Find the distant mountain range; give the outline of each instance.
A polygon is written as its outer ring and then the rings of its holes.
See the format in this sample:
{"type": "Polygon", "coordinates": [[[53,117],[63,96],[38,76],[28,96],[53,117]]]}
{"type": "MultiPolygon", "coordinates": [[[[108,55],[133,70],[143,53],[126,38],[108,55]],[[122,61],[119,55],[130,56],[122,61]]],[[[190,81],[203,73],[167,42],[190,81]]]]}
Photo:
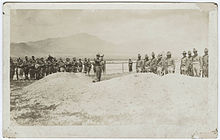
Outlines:
{"type": "MultiPolygon", "coordinates": [[[[143,59],[146,53],[150,56],[152,51],[154,51],[158,54],[158,52],[165,54],[167,52],[163,50],[166,48],[160,46],[163,46],[163,42],[158,41],[154,41],[145,40],[142,42],[139,41],[133,42],[129,40],[125,43],[121,44],[116,44],[112,42],[102,39],[94,35],[89,34],[85,33],[80,33],[65,37],[54,38],[50,38],[43,40],[29,42],[13,43],[10,44],[10,53],[12,57],[20,57],[29,56],[29,57],[33,55],[37,57],[46,57],[50,55],[57,57],[69,57],[86,58],[84,57],[90,58],[94,58],[98,52],[105,55],[105,59],[114,60],[127,60],[128,58],[135,59],[137,58],[137,54],[140,53],[143,59]]],[[[177,47],[173,46],[173,43],[171,42],[169,47],[169,51],[171,51],[174,57],[181,56],[182,50],[177,47]]],[[[184,44],[179,44],[179,46],[184,46],[184,44]]]]}
{"type": "Polygon", "coordinates": [[[109,57],[124,58],[126,57],[121,54],[121,51],[122,53],[124,48],[117,45],[111,42],[101,39],[96,36],[85,33],[81,33],[70,36],[57,38],[51,38],[43,40],[31,42],[13,43],[10,44],[10,52],[12,57],[16,57],[33,56],[31,55],[38,56],[48,56],[49,54],[53,56],[64,57],[64,56],[77,57],[93,57],[98,53],[102,53],[109,57]]]}

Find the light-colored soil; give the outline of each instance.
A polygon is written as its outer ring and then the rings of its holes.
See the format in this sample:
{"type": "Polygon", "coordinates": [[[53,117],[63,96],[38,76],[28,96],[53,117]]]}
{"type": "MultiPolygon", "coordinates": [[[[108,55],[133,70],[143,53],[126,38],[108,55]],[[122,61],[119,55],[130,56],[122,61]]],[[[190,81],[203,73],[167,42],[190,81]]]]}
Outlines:
{"type": "Polygon", "coordinates": [[[48,76],[25,87],[19,91],[19,98],[17,98],[14,104],[16,104],[11,113],[11,120],[18,125],[101,125],[134,125],[143,124],[151,126],[166,125],[180,126],[188,132],[192,132],[199,128],[203,128],[207,121],[208,81],[206,78],[196,78],[174,74],[166,75],[162,77],[149,73],[142,73],[138,74],[134,73],[126,73],[121,76],[121,74],[105,75],[102,82],[92,83],[93,76],[88,77],[83,74],[63,73],[57,73],[48,76]]]}

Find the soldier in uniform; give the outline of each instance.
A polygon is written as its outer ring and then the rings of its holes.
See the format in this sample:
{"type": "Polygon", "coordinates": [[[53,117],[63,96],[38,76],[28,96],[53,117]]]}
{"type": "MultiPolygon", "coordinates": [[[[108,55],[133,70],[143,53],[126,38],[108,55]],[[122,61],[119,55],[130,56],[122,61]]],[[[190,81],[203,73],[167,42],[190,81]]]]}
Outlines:
{"type": "Polygon", "coordinates": [[[128,62],[129,72],[132,72],[132,67],[133,63],[131,59],[130,58],[128,62]]]}
{"type": "Polygon", "coordinates": [[[65,72],[65,64],[62,59],[61,57],[58,62],[59,70],[59,72],[65,72]]]}
{"type": "Polygon", "coordinates": [[[52,61],[52,72],[55,73],[58,71],[58,64],[56,58],[53,58],[52,61]]]}
{"type": "Polygon", "coordinates": [[[88,59],[87,64],[87,71],[88,75],[90,75],[90,71],[91,71],[92,64],[90,60],[91,59],[88,59]]]}
{"type": "Polygon", "coordinates": [[[23,63],[23,67],[25,78],[25,80],[29,80],[28,75],[29,73],[30,63],[27,56],[25,56],[25,61],[23,63]]]}
{"type": "Polygon", "coordinates": [[[157,75],[162,76],[163,74],[163,69],[164,71],[163,67],[164,63],[163,64],[162,54],[159,54],[157,60],[157,75]]]}
{"type": "Polygon", "coordinates": [[[14,80],[13,79],[15,72],[15,65],[12,58],[10,56],[10,80],[14,80]]]}
{"type": "Polygon", "coordinates": [[[29,72],[30,74],[30,79],[33,80],[35,79],[35,65],[36,61],[34,56],[32,56],[32,59],[30,61],[30,66],[31,64],[29,72]]]}
{"type": "Polygon", "coordinates": [[[41,66],[40,60],[38,57],[36,60],[35,69],[36,79],[39,80],[40,78],[40,69],[41,71],[40,64],[41,66]]]}
{"type": "Polygon", "coordinates": [[[181,59],[180,72],[180,74],[187,75],[187,66],[188,68],[187,63],[188,59],[187,58],[186,53],[184,50],[182,54],[183,54],[183,57],[181,59]]]}
{"type": "Polygon", "coordinates": [[[71,72],[72,64],[73,63],[71,63],[69,58],[66,58],[65,64],[66,68],[66,72],[71,72]]]}
{"type": "Polygon", "coordinates": [[[18,63],[17,58],[14,62],[13,60],[15,69],[15,74],[16,80],[20,79],[18,77],[18,63]]]}
{"type": "Polygon", "coordinates": [[[50,74],[51,68],[51,64],[50,60],[46,59],[45,64],[45,70],[46,76],[50,74]]]}
{"type": "Polygon", "coordinates": [[[169,50],[167,53],[167,56],[165,60],[165,65],[164,63],[165,67],[165,74],[171,73],[175,73],[175,62],[173,58],[171,57],[171,53],[169,50]]]}
{"type": "Polygon", "coordinates": [[[156,73],[157,71],[157,60],[155,56],[155,54],[156,53],[152,52],[152,57],[150,61],[150,72],[156,73]]]}
{"type": "Polygon", "coordinates": [[[204,53],[205,53],[202,58],[202,77],[208,77],[208,73],[209,73],[208,69],[209,65],[209,63],[208,65],[209,61],[208,58],[209,60],[208,50],[209,49],[205,48],[204,53]]]}
{"type": "Polygon", "coordinates": [[[49,60],[47,58],[45,61],[45,72],[46,76],[49,75],[49,60]]]}
{"type": "Polygon", "coordinates": [[[84,72],[86,75],[87,71],[87,67],[88,69],[87,64],[87,58],[85,58],[83,63],[84,67],[84,72]]]}
{"type": "Polygon", "coordinates": [[[198,55],[197,51],[194,47],[193,52],[194,54],[192,58],[193,71],[193,75],[196,77],[200,77],[201,72],[202,68],[201,65],[202,61],[201,63],[201,57],[199,56],[198,55]]]}
{"type": "Polygon", "coordinates": [[[50,54],[47,59],[47,61],[48,59],[51,63],[53,58],[54,59],[50,54]]]}
{"type": "Polygon", "coordinates": [[[72,63],[72,72],[76,73],[77,72],[78,64],[75,57],[74,56],[72,63]]]}
{"type": "Polygon", "coordinates": [[[96,68],[95,63],[95,57],[94,60],[92,63],[93,67],[93,71],[95,75],[96,72],[96,68]]]}
{"type": "Polygon", "coordinates": [[[49,74],[52,74],[53,72],[53,62],[52,64],[53,59],[49,60],[48,61],[48,68],[49,74]]]}
{"type": "Polygon", "coordinates": [[[40,79],[44,77],[45,77],[46,71],[46,65],[43,57],[41,57],[40,60],[40,79]]]}
{"type": "Polygon", "coordinates": [[[151,71],[150,66],[151,62],[151,58],[150,60],[149,57],[145,55],[144,66],[145,73],[146,72],[150,72],[151,71]]]}
{"type": "Polygon", "coordinates": [[[106,61],[104,59],[104,55],[101,55],[101,60],[102,62],[101,63],[102,67],[102,71],[105,75],[106,67],[106,61]]]}
{"type": "Polygon", "coordinates": [[[53,60],[54,58],[53,57],[49,55],[47,59],[48,61],[47,62],[48,70],[47,68],[48,74],[52,74],[53,72],[53,60]]]}
{"type": "Polygon", "coordinates": [[[141,72],[143,64],[142,59],[141,61],[141,56],[142,55],[138,54],[138,58],[136,62],[136,71],[137,73],[141,72]]]}
{"type": "Polygon", "coordinates": [[[82,72],[83,67],[83,63],[82,63],[81,59],[79,59],[78,66],[78,71],[81,72],[82,72]]]}
{"type": "Polygon", "coordinates": [[[16,69],[17,80],[22,80],[23,78],[23,60],[19,57],[17,60],[17,71],[16,69]]]}
{"type": "Polygon", "coordinates": [[[145,58],[143,64],[142,71],[144,72],[148,72],[149,70],[150,61],[148,55],[146,53],[145,58]]]}
{"type": "Polygon", "coordinates": [[[187,65],[188,69],[187,70],[187,75],[189,76],[193,76],[193,71],[192,60],[192,56],[191,51],[188,51],[187,65]]]}
{"type": "Polygon", "coordinates": [[[95,82],[101,81],[101,76],[102,70],[101,63],[100,54],[97,54],[96,57],[95,61],[96,71],[96,81],[92,81],[95,82]]]}

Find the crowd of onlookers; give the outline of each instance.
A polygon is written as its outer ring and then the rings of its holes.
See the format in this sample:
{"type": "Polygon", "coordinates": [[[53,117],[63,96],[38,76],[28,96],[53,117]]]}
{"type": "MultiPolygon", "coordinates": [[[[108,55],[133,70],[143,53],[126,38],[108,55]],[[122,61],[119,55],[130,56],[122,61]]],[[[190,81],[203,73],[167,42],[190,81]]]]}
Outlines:
{"type": "MultiPolygon", "coordinates": [[[[158,54],[158,56],[156,57],[154,52],[152,52],[151,57],[151,58],[146,54],[144,59],[141,59],[141,55],[139,54],[138,53],[138,58],[136,62],[136,72],[152,72],[161,76],[170,73],[175,73],[175,68],[176,68],[175,64],[175,60],[172,58],[171,53],[169,50],[164,58],[162,55],[163,54],[158,54]]],[[[188,57],[186,51],[183,51],[181,60],[180,69],[180,74],[197,77],[203,76],[201,77],[208,77],[208,69],[209,59],[208,50],[206,47],[204,50],[204,54],[202,57],[198,55],[198,53],[196,49],[194,47],[192,55],[191,51],[188,51],[188,57]]],[[[128,65],[130,73],[132,71],[132,67],[133,63],[131,59],[129,59],[128,65]]]]}
{"type": "Polygon", "coordinates": [[[24,59],[20,58],[10,58],[10,80],[38,80],[50,74],[60,72],[74,72],[72,73],[82,72],[86,74],[90,75],[90,72],[92,69],[95,74],[96,72],[96,65],[100,65],[103,73],[104,71],[105,73],[105,65],[106,61],[103,59],[104,55],[99,55],[99,58],[100,62],[96,64],[96,58],[92,61],[88,58],[83,59],[85,60],[78,59],[78,61],[75,57],[71,59],[69,58],[61,59],[63,58],[56,59],[56,58],[49,55],[46,59],[42,57],[40,58],[35,58],[35,55],[30,58],[26,55],[24,59]]]}

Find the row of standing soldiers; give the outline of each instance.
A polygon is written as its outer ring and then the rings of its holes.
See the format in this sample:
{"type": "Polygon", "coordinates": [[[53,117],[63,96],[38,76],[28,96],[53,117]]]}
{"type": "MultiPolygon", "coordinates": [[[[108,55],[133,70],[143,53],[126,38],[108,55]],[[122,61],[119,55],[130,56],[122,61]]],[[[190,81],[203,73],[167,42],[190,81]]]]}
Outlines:
{"type": "MultiPolygon", "coordinates": [[[[171,57],[171,53],[172,52],[168,51],[166,57],[164,58],[163,59],[162,54],[159,54],[156,59],[154,51],[153,53],[152,51],[152,56],[150,60],[147,54],[145,57],[142,61],[140,53],[139,55],[138,53],[138,58],[136,62],[136,72],[152,72],[161,76],[170,73],[175,73],[175,60],[171,57]]],[[[200,76],[204,77],[208,77],[208,50],[209,49],[205,48],[203,57],[198,56],[197,50],[194,47],[193,52],[194,54],[192,55],[191,51],[188,51],[188,56],[186,56],[186,52],[184,50],[183,52],[183,56],[181,59],[180,70],[180,74],[191,76],[200,77],[200,76]]],[[[130,58],[128,64],[129,68],[129,72],[131,72],[133,63],[131,59],[130,58]]]]}
{"type": "MultiPolygon", "coordinates": [[[[32,80],[38,80],[50,74],[58,72],[72,72],[76,73],[79,72],[83,72],[86,74],[90,75],[90,72],[93,67],[94,74],[95,72],[96,74],[96,69],[95,58],[94,61],[90,61],[90,59],[85,58],[83,62],[80,58],[77,62],[75,57],[71,60],[70,58],[66,58],[65,61],[61,58],[57,60],[56,58],[49,55],[45,60],[42,56],[42,58],[36,58],[33,56],[29,59],[26,55],[24,60],[20,58],[14,60],[10,57],[10,79],[13,80],[15,75],[17,80],[23,80],[23,79],[27,80],[31,79],[32,80]]],[[[102,72],[105,72],[105,66],[103,62],[102,65],[102,72]]],[[[103,55],[102,57],[102,61],[105,62],[103,59],[103,55]]]]}
{"type": "MultiPolygon", "coordinates": [[[[155,54],[153,51],[150,59],[147,54],[146,54],[144,59],[142,61],[140,53],[139,55],[138,53],[138,58],[136,62],[136,71],[137,73],[141,72],[143,73],[147,72],[151,72],[162,76],[163,75],[169,73],[174,73],[175,71],[175,65],[174,60],[171,56],[171,52],[167,52],[167,57],[164,59],[162,56],[162,54],[158,54],[157,58],[156,59],[155,54]]],[[[132,63],[133,63],[130,58],[128,63],[129,67],[129,72],[133,71],[132,70],[132,63]]]]}
{"type": "Polygon", "coordinates": [[[183,57],[181,58],[180,73],[184,75],[187,75],[197,77],[208,77],[209,73],[209,59],[208,50],[206,47],[204,50],[204,54],[201,58],[198,54],[197,50],[194,47],[193,51],[193,55],[192,56],[191,51],[188,51],[188,56],[186,56],[187,54],[184,50],[183,53],[183,57]]]}

